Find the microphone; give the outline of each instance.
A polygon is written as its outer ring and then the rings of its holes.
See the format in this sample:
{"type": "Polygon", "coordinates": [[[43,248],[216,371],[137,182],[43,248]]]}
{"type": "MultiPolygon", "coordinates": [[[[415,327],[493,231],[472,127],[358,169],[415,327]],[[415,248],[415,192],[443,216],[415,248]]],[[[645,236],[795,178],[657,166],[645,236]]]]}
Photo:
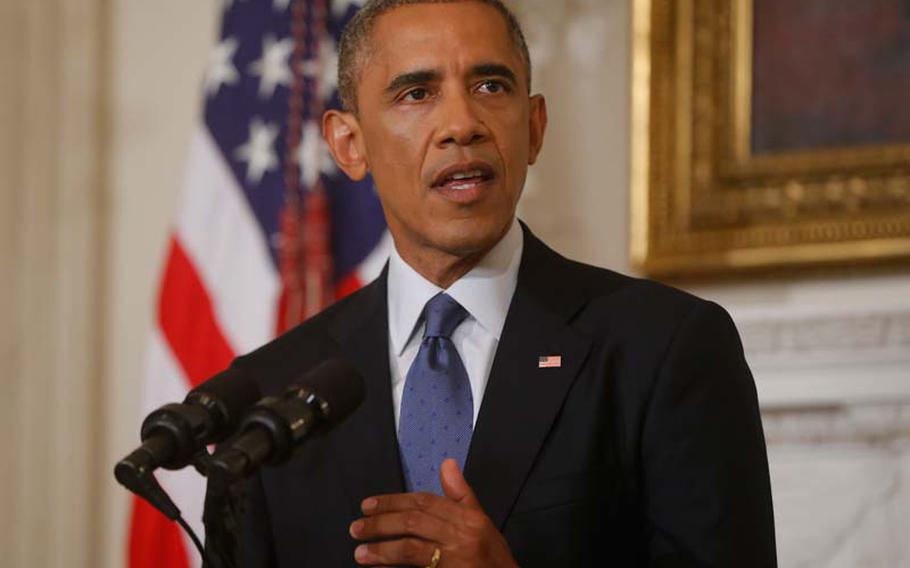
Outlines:
{"type": "Polygon", "coordinates": [[[362,378],[352,365],[340,359],[331,359],[320,364],[297,380],[280,397],[267,397],[254,407],[244,419],[240,427],[240,434],[217,450],[210,463],[210,477],[219,487],[226,487],[231,481],[248,477],[264,464],[277,465],[288,459],[312,433],[327,431],[352,413],[363,400],[365,388],[362,378]]]}
{"type": "MultiPolygon", "coordinates": [[[[235,431],[245,410],[254,404],[261,396],[257,384],[247,375],[238,369],[230,368],[209,379],[188,393],[183,403],[166,404],[149,414],[142,423],[140,434],[142,445],[116,464],[114,472],[117,480],[129,490],[142,496],[155,495],[157,485],[150,473],[158,468],[180,469],[189,464],[197,454],[208,445],[222,441],[235,431]]],[[[171,518],[174,513],[173,507],[159,495],[155,500],[160,503],[154,505],[171,518]]]]}

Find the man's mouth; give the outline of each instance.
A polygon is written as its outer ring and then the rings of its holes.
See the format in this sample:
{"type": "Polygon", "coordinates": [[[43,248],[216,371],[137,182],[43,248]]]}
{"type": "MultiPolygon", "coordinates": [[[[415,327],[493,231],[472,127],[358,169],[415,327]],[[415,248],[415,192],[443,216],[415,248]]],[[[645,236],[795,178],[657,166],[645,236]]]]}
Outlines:
{"type": "Polygon", "coordinates": [[[456,191],[463,191],[477,188],[495,177],[492,167],[486,164],[478,163],[458,165],[447,168],[438,174],[434,180],[433,189],[444,189],[456,191]]]}

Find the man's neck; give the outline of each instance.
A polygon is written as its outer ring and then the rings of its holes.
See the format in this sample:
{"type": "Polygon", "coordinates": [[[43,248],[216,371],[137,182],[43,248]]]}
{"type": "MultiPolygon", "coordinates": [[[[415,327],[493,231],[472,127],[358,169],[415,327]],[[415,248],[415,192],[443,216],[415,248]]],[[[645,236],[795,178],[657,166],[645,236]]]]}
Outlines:
{"type": "Polygon", "coordinates": [[[410,250],[398,248],[398,252],[404,262],[426,279],[442,289],[446,289],[479,264],[493,246],[481,251],[475,252],[462,256],[447,254],[440,251],[410,250]]]}
{"type": "Polygon", "coordinates": [[[395,250],[402,261],[423,278],[441,289],[446,290],[476,267],[503,241],[513,228],[520,233],[517,227],[517,221],[513,217],[512,221],[504,228],[497,238],[487,245],[479,249],[467,252],[457,251],[448,251],[412,240],[405,238],[395,238],[396,232],[392,231],[395,250]]]}

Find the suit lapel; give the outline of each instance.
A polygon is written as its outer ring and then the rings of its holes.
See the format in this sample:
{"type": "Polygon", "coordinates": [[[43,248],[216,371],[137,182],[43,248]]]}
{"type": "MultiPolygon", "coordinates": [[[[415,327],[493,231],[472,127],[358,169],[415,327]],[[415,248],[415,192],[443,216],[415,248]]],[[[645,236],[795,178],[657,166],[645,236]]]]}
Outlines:
{"type": "Polygon", "coordinates": [[[465,468],[465,476],[475,491],[485,511],[497,526],[503,526],[539,451],[591,346],[590,340],[580,335],[568,326],[567,322],[588,299],[579,290],[565,285],[571,278],[566,268],[567,262],[544,246],[525,227],[525,246],[517,286],[494,361],[472,440],[465,468]],[[538,358],[542,356],[561,356],[561,367],[539,369],[538,358]]]}
{"type": "Polygon", "coordinates": [[[386,290],[387,269],[381,276],[348,305],[330,327],[330,332],[347,359],[361,372],[366,384],[366,395],[361,407],[340,425],[336,433],[338,448],[337,455],[341,480],[351,498],[354,511],[359,515],[361,500],[372,495],[403,492],[404,488],[394,423],[389,360],[386,290]]]}

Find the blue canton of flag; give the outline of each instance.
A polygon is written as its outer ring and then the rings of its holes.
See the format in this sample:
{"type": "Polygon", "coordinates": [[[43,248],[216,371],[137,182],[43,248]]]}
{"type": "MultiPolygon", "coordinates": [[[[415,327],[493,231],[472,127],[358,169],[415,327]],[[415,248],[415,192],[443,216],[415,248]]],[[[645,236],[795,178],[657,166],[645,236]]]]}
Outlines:
{"type": "Polygon", "coordinates": [[[343,28],[361,2],[357,0],[333,0],[327,10],[327,0],[301,0],[307,30],[322,30],[320,37],[307,37],[300,69],[292,69],[295,40],[292,34],[292,0],[226,0],[221,37],[213,52],[205,83],[205,121],[238,182],[263,232],[274,262],[279,266],[282,243],[280,219],[282,210],[289,201],[285,174],[287,161],[293,159],[299,164],[301,191],[312,188],[318,175],[326,192],[330,221],[330,245],[336,284],[350,278],[380,242],[385,232],[385,225],[378,199],[369,179],[354,183],[336,168],[320,135],[321,116],[309,116],[310,108],[341,108],[337,88],[337,45],[343,28]],[[300,144],[294,156],[288,156],[288,131],[290,99],[296,71],[321,100],[314,106],[311,101],[302,101],[300,144]]]}

